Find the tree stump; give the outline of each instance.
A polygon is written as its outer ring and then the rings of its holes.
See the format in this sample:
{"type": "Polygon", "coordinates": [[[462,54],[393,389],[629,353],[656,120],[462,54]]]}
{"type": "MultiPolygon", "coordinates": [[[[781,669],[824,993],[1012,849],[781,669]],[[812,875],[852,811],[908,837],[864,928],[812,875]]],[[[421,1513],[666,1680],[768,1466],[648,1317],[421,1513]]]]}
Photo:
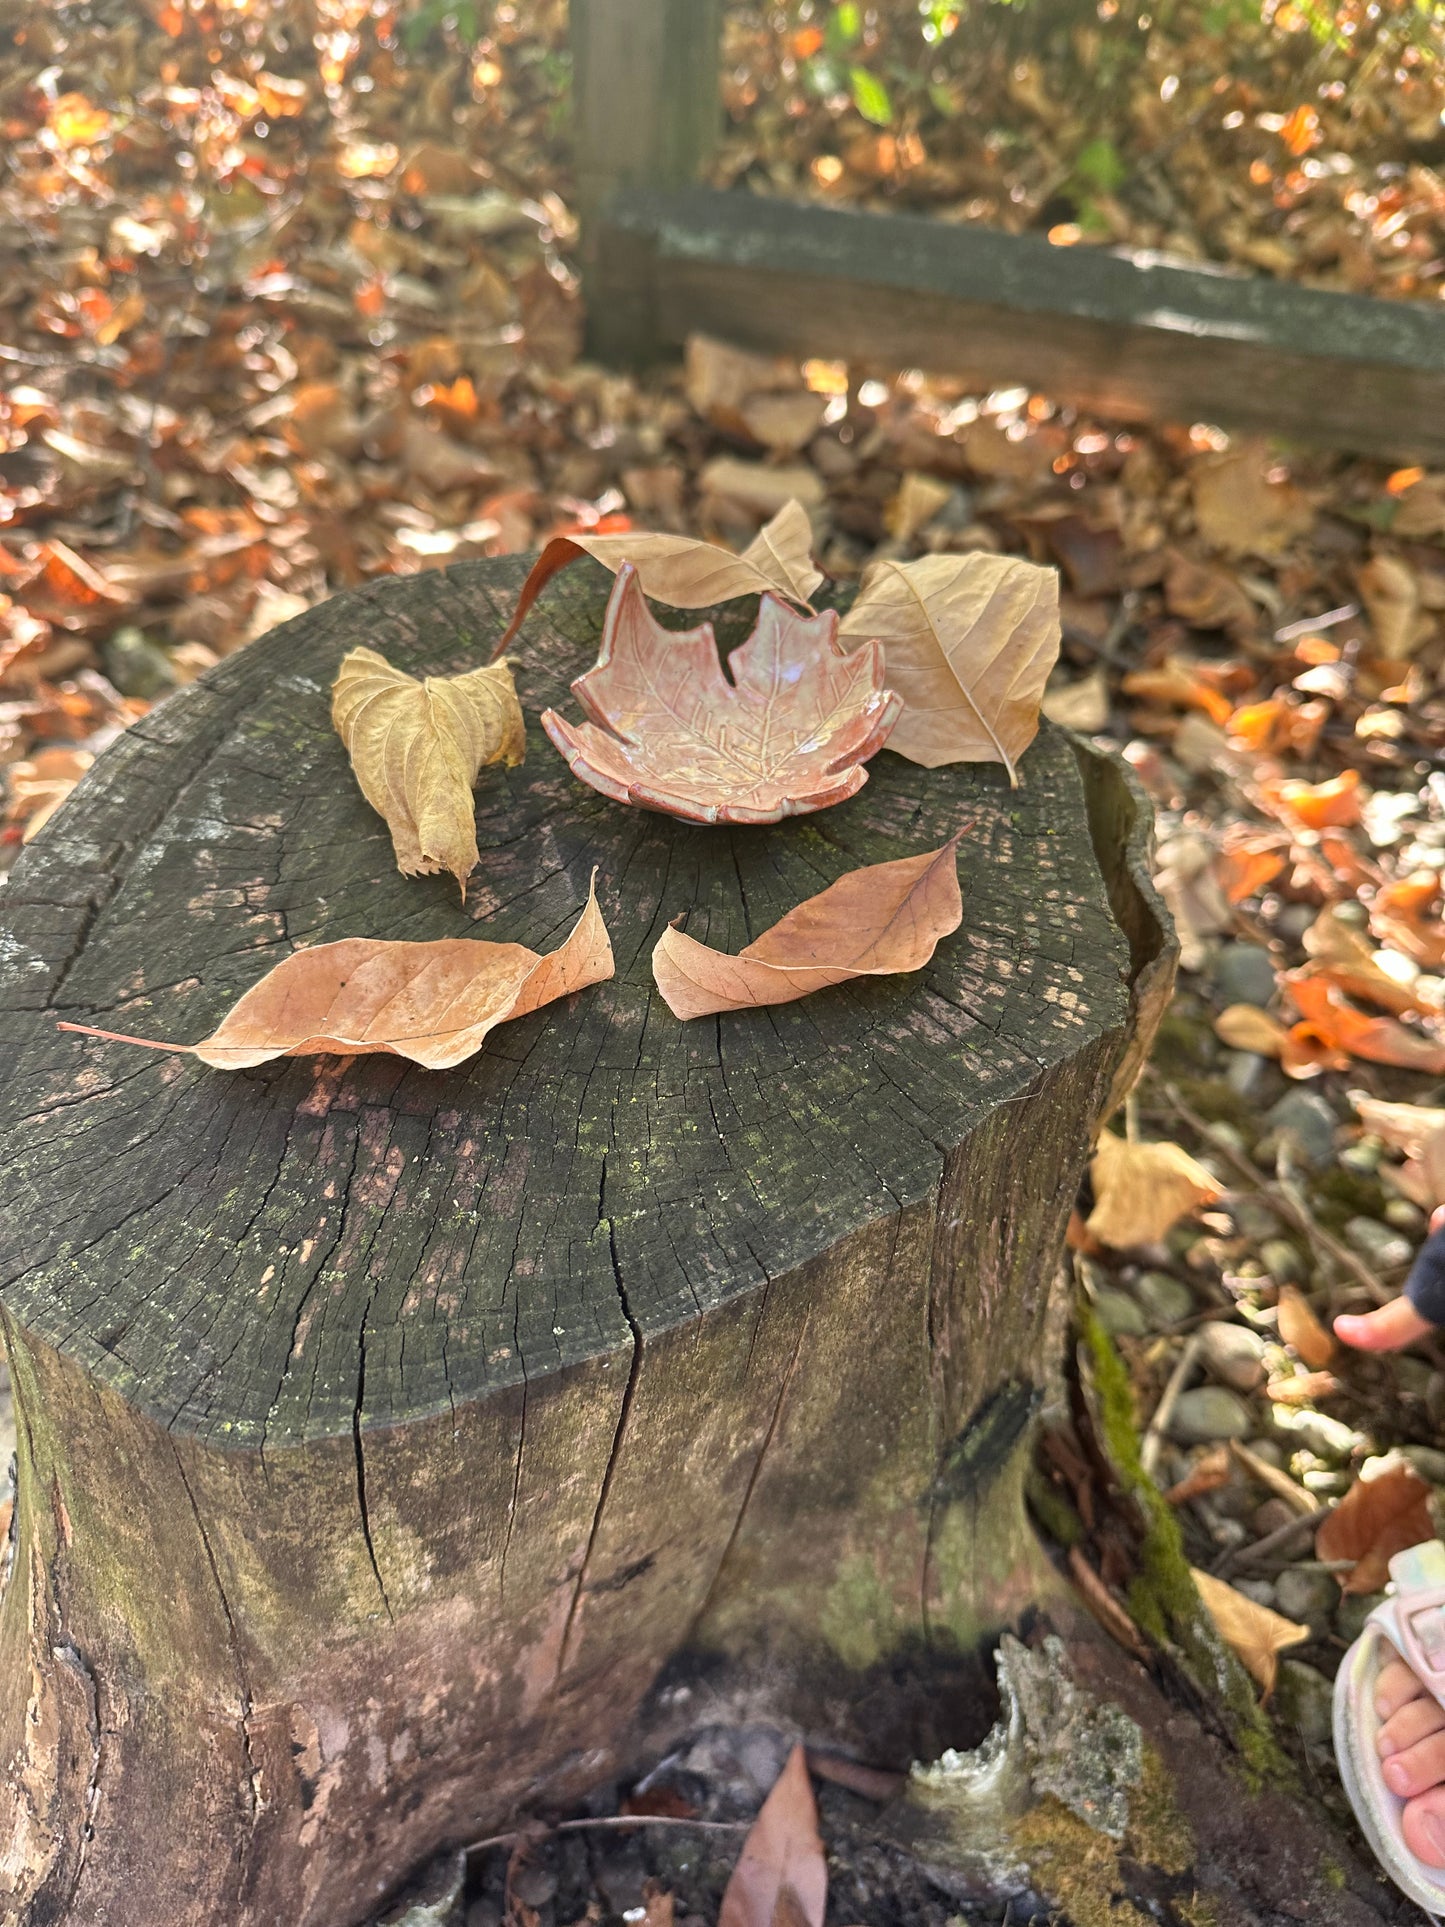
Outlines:
{"type": "MultiPolygon", "coordinates": [[[[364,641],[412,672],[454,673],[489,656],[524,573],[508,558],[342,594],[231,658],[122,736],[24,856],[4,893],[3,1319],[19,1410],[19,1494],[0,1634],[0,1912],[33,1923],[351,1927],[433,1849],[490,1830],[528,1800],[565,1797],[625,1765],[639,1715],[685,1718],[687,1669],[745,1677],[819,1738],[864,1732],[874,1757],[975,1739],[991,1715],[977,1654],[1036,1595],[1042,1566],[1021,1507],[1029,1419],[1063,1343],[1050,1286],[1084,1158],[1138,1025],[1140,990],[1172,964],[1147,894],[1135,800],[1116,767],[1045,725],[1014,791],[997,767],[920,768],[884,751],[850,803],[771,828],[705,829],[613,804],[575,782],[535,721],[594,658],[608,580],[590,563],[554,583],[521,636],[518,682],[530,729],[526,764],[483,772],[476,799],[482,860],[462,908],[451,878],[403,879],[328,720],[329,685],[342,652],[364,641]],[[468,1065],[432,1074],[387,1057],[280,1061],[242,1074],[56,1031],[57,1018],[190,1041],[293,947],[346,936],[487,936],[548,948],[575,920],[596,864],[617,979],[497,1031],[468,1065]],[[653,989],[648,956],[669,920],[733,950],[848,868],[934,847],[963,823],[964,924],[922,973],[843,986],[782,1008],[679,1024],[653,989]]],[[[736,603],[718,617],[724,646],[740,640],[752,610],[736,603]]]]}

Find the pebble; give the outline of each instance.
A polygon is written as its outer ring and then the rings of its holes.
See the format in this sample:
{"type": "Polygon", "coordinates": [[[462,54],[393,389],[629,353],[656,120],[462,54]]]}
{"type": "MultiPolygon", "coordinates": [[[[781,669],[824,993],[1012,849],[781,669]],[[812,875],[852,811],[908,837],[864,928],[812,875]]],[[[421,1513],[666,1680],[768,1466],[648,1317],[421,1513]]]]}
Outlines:
{"type": "Polygon", "coordinates": [[[1339,1600],[1340,1588],[1330,1573],[1289,1568],[1278,1575],[1275,1584],[1277,1609],[1289,1619],[1316,1625],[1329,1620],[1339,1600]]]}
{"type": "Polygon", "coordinates": [[[1288,1454],[1278,1439],[1271,1437],[1263,1437],[1252,1440],[1249,1448],[1254,1456],[1277,1469],[1283,1469],[1288,1454]]]}
{"type": "Polygon", "coordinates": [[[1361,1634],[1368,1615],[1386,1599],[1384,1590],[1373,1594],[1343,1595],[1336,1612],[1336,1628],[1341,1637],[1351,1642],[1361,1634]]]}
{"type": "Polygon", "coordinates": [[[500,1909],[492,1902],[484,1898],[473,1901],[468,1908],[465,1917],[465,1927],[501,1927],[502,1917],[500,1909]]]}
{"type": "Polygon", "coordinates": [[[1253,1428],[1254,1420],[1249,1407],[1236,1393],[1222,1386],[1205,1386],[1186,1391],[1179,1397],[1169,1427],[1169,1433],[1176,1441],[1187,1444],[1211,1443],[1236,1438],[1245,1439],[1253,1428]]]}
{"type": "Polygon", "coordinates": [[[1271,1582],[1261,1579],[1238,1578],[1231,1581],[1235,1589],[1258,1605],[1270,1609],[1275,1608],[1275,1589],[1271,1582]]]}
{"type": "Polygon", "coordinates": [[[1394,1456],[1405,1461],[1425,1481],[1431,1485],[1445,1487],[1445,1452],[1426,1446],[1408,1444],[1395,1448],[1394,1456]]]}
{"type": "Polygon", "coordinates": [[[1226,1385],[1239,1392],[1249,1392],[1258,1388],[1265,1378],[1265,1341],[1256,1333],[1245,1326],[1220,1320],[1208,1323],[1199,1329],[1202,1356],[1210,1372],[1226,1385]]]}
{"type": "Polygon", "coordinates": [[[1343,1167],[1359,1175],[1367,1177],[1375,1175],[1382,1163],[1384,1147],[1380,1139],[1367,1136],[1350,1145],[1345,1146],[1339,1153],[1339,1161],[1343,1167]]]}
{"type": "MultiPolygon", "coordinates": [[[[1391,1364],[1398,1387],[1403,1395],[1426,1400],[1439,1382],[1438,1375],[1425,1359],[1396,1355],[1391,1364]]],[[[3,1453],[3,1439],[0,1439],[0,1453],[3,1453]]]]}
{"type": "Polygon", "coordinates": [[[1238,1096],[1247,1100],[1259,1100],[1268,1095],[1278,1079],[1272,1059],[1250,1051],[1231,1050],[1225,1056],[1225,1079],[1229,1086],[1238,1096]]]}
{"type": "Polygon", "coordinates": [[[1386,1222],[1394,1229],[1415,1238],[1422,1236],[1425,1230],[1427,1221],[1424,1212],[1407,1198],[1391,1198],[1384,1206],[1383,1215],[1386,1222]]]}
{"type": "Polygon", "coordinates": [[[1315,1668],[1300,1660],[1283,1658],[1276,1686],[1276,1707],[1279,1718],[1295,1729],[1306,1742],[1321,1744],[1331,1739],[1333,1717],[1333,1683],[1315,1668]]]}
{"type": "Polygon", "coordinates": [[[1226,1004],[1242,1003],[1262,1008],[1269,1004],[1276,992],[1276,970],[1268,952],[1260,946],[1246,941],[1235,941],[1224,946],[1215,967],[1215,981],[1220,996],[1226,1004]]]}
{"type": "Polygon", "coordinates": [[[1112,1337],[1142,1337],[1147,1335],[1149,1326],[1142,1308],[1127,1292],[1106,1286],[1096,1292],[1094,1302],[1095,1313],[1101,1326],[1112,1337]]]}
{"type": "Polygon", "coordinates": [[[1189,1288],[1168,1273],[1152,1270],[1141,1273],[1134,1282],[1133,1293],[1150,1322],[1150,1328],[1157,1330],[1170,1327],[1191,1314],[1195,1307],[1194,1295],[1189,1288]]]}
{"type": "Polygon", "coordinates": [[[1267,1120],[1276,1132],[1290,1131],[1298,1140],[1302,1154],[1311,1168],[1323,1169],[1335,1160],[1334,1136],[1336,1125],[1335,1114],[1327,1102],[1316,1093],[1296,1090],[1286,1094],[1267,1113],[1267,1120]]]}
{"type": "Polygon", "coordinates": [[[1269,1415],[1278,1437],[1296,1447],[1302,1447],[1327,1460],[1344,1459],[1366,1448],[1367,1442],[1363,1435],[1333,1417],[1304,1408],[1294,1408],[1283,1405],[1271,1405],[1269,1415]]]}
{"type": "Polygon", "coordinates": [[[1278,1284],[1290,1283],[1301,1285],[1309,1281],[1310,1271],[1303,1255],[1298,1248],[1287,1239],[1273,1237],[1263,1240],[1259,1247],[1259,1256],[1269,1276],[1278,1284]]]}
{"type": "Polygon", "coordinates": [[[1413,1243],[1396,1231],[1372,1218],[1357,1216],[1349,1219],[1344,1226],[1344,1240],[1375,1268],[1382,1271],[1407,1266],[1415,1253],[1413,1243]]]}
{"type": "Polygon", "coordinates": [[[1275,928],[1280,937],[1289,942],[1298,943],[1302,940],[1304,933],[1314,922],[1318,914],[1316,907],[1303,903],[1289,903],[1281,908],[1275,920],[1275,928]]]}
{"type": "Polygon", "coordinates": [[[1257,1538],[1263,1538],[1291,1524],[1298,1515],[1293,1508],[1281,1498],[1271,1497],[1259,1505],[1252,1515],[1251,1524],[1257,1538]]]}
{"type": "Polygon", "coordinates": [[[555,1896],[558,1884],[556,1876],[550,1868],[540,1862],[519,1868],[512,1880],[512,1890],[516,1897],[530,1907],[540,1908],[548,1904],[555,1896]]]}
{"type": "Polygon", "coordinates": [[[138,628],[128,625],[117,630],[102,647],[102,662],[107,678],[123,696],[152,702],[176,687],[180,680],[168,655],[138,628]]]}
{"type": "Polygon", "coordinates": [[[1322,1468],[1311,1468],[1302,1472],[1300,1481],[1307,1491],[1322,1499],[1343,1498],[1354,1482],[1352,1474],[1347,1471],[1322,1468]]]}
{"type": "Polygon", "coordinates": [[[1241,1236],[1254,1243],[1267,1239],[1277,1231],[1279,1223],[1278,1215],[1259,1199],[1246,1194],[1232,1200],[1230,1209],[1236,1226],[1241,1236]]]}

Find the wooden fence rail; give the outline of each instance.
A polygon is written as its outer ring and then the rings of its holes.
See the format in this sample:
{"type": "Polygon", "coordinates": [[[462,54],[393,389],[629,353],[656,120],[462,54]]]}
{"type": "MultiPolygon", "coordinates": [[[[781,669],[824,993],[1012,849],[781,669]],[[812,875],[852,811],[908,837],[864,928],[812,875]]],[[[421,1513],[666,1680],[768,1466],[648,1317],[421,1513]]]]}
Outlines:
{"type": "Polygon", "coordinates": [[[694,329],[763,350],[953,373],[984,389],[1015,381],[1122,420],[1200,419],[1402,460],[1445,461],[1445,303],[1381,301],[1124,250],[1071,247],[924,216],[829,208],[698,186],[718,135],[719,0],[571,0],[578,67],[578,166],[590,351],[603,360],[639,366],[675,350],[694,329]]]}

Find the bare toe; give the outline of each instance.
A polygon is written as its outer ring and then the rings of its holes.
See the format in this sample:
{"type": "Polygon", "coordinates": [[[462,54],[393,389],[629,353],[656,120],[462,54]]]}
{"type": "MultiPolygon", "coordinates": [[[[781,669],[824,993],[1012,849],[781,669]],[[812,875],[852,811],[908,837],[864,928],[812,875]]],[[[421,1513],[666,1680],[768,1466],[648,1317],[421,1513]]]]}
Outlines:
{"type": "Polygon", "coordinates": [[[1406,1845],[1417,1858],[1431,1867],[1445,1868],[1445,1787],[1437,1787],[1407,1803],[1402,1815],[1401,1824],[1406,1845]]]}
{"type": "Polygon", "coordinates": [[[1401,1707],[1423,1696],[1428,1697],[1426,1689],[1419,1679],[1402,1659],[1396,1657],[1381,1666],[1376,1679],[1375,1692],[1375,1709],[1378,1720],[1388,1721],[1401,1707]]]}
{"type": "MultiPolygon", "coordinates": [[[[1409,1799],[1441,1786],[1445,1779],[1445,1731],[1438,1731],[1386,1759],[1381,1770],[1386,1785],[1399,1797],[1409,1799]]],[[[1445,1795],[1442,1795],[1442,1812],[1445,1812],[1445,1795]]]]}
{"type": "Polygon", "coordinates": [[[1445,1728],[1445,1709],[1431,1696],[1423,1695],[1405,1703],[1380,1726],[1376,1738],[1377,1755],[1382,1760],[1402,1752],[1445,1728]]]}

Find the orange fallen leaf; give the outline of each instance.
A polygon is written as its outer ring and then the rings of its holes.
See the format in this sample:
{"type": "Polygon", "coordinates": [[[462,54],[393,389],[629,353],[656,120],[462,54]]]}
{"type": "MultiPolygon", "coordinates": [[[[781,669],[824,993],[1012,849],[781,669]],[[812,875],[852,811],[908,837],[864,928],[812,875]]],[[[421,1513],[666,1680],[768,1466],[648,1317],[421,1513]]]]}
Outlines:
{"type": "Polygon", "coordinates": [[[1278,1328],[1281,1339],[1296,1352],[1307,1367],[1318,1369],[1328,1364],[1336,1353],[1336,1341],[1319,1319],[1303,1293],[1295,1285],[1287,1284],[1280,1288],[1278,1303],[1278,1328]]]}
{"type": "Polygon", "coordinates": [[[1318,830],[1328,826],[1347,826],[1360,821],[1362,800],[1359,794],[1361,779],[1358,771],[1348,768],[1336,778],[1312,785],[1296,779],[1265,786],[1265,795],[1304,827],[1318,830]]]}
{"type": "Polygon", "coordinates": [[[1300,1022],[1290,1027],[1282,1040],[1279,1055],[1280,1065],[1287,1075],[1298,1080],[1310,1079],[1327,1070],[1343,1071],[1349,1068],[1350,1056],[1308,1022],[1300,1022]]]}
{"type": "Polygon", "coordinates": [[[1191,1567],[1192,1575],[1201,1599],[1221,1638],[1235,1653],[1267,1696],[1272,1690],[1277,1677],[1279,1653],[1311,1638],[1310,1627],[1293,1622],[1261,1605],[1206,1572],[1191,1567]]]}
{"type": "Polygon", "coordinates": [[[1089,1171],[1096,1202],[1085,1227],[1102,1244],[1118,1249],[1158,1242],[1182,1216],[1201,1205],[1214,1203],[1221,1195],[1221,1185],[1181,1147],[1169,1142],[1132,1144],[1105,1130],[1100,1136],[1089,1171]]]}
{"type": "Polygon", "coordinates": [[[1383,884],[1373,901],[1376,909],[1410,918],[1419,918],[1434,905],[1440,896],[1441,884],[1439,873],[1431,869],[1417,869],[1405,877],[1383,884]]]}
{"type": "Polygon", "coordinates": [[[1369,941],[1356,929],[1343,921],[1333,907],[1326,907],[1303,935],[1303,947],[1312,961],[1308,974],[1325,979],[1343,991],[1376,1004],[1398,1015],[1422,1008],[1414,986],[1400,981],[1382,968],[1369,941]]]}
{"type": "Polygon", "coordinates": [[[352,938],[299,950],[279,964],[240,998],[212,1035],[195,1045],[164,1043],[64,1022],[58,1028],[100,1038],[190,1054],[218,1069],[245,1069],[281,1056],[389,1053],[433,1069],[451,1068],[473,1055],[493,1028],[615,974],[610,941],[595,898],[595,873],[587,905],[571,933],[556,950],[541,955],[519,944],[462,939],[413,942],[352,938]]]}
{"type": "Polygon", "coordinates": [[[829,807],[855,794],[868,779],[864,764],[887,739],[902,706],[899,696],[883,687],[883,656],[877,643],[849,654],[840,647],[835,612],[804,618],[770,594],[762,596],[755,628],[728,660],[731,682],[722,673],[711,623],[689,631],[667,630],[653,618],[632,564],[622,565],[607,607],[598,662],[571,685],[590,720],[576,725],[549,709],[540,718],[547,735],[580,780],[612,799],[704,823],[764,823],[829,807]]]}
{"type": "Polygon", "coordinates": [[[1388,1561],[1394,1554],[1436,1536],[1430,1510],[1430,1488],[1408,1464],[1390,1465],[1372,1479],[1358,1479],[1338,1506],[1322,1523],[1315,1537],[1315,1556],[1322,1561],[1355,1561],[1352,1571],[1336,1575],[1346,1594],[1372,1593],[1383,1588],[1388,1580],[1388,1561]]]}
{"type": "Polygon", "coordinates": [[[823,1927],[827,1893],[827,1871],[804,1748],[796,1744],[750,1830],[723,1897],[717,1927],[795,1927],[823,1927]]]}
{"type": "Polygon", "coordinates": [[[685,1020],[724,1011],[785,1003],[857,977],[905,973],[923,968],[941,939],[959,926],[963,910],[955,863],[960,832],[942,847],[918,856],[855,869],[791,911],[737,956],[716,951],[672,927],[665,931],[652,953],[653,976],[673,1015],[685,1020]]]}
{"type": "Polygon", "coordinates": [[[1229,723],[1234,709],[1227,697],[1208,685],[1179,658],[1171,658],[1158,668],[1133,671],[1122,678],[1122,689],[1147,701],[1200,710],[1218,724],[1229,723]]]}
{"type": "Polygon", "coordinates": [[[1315,1038],[1328,1047],[1368,1061],[1425,1071],[1435,1075],[1445,1074],[1445,1046],[1420,1032],[1411,1030],[1391,1018],[1371,1017],[1357,1009],[1326,979],[1302,970],[1286,973],[1281,980],[1315,1038]]]}
{"type": "Polygon", "coordinates": [[[576,532],[549,540],[525,580],[511,620],[495,651],[499,656],[516,634],[545,583],[580,554],[587,554],[615,573],[625,564],[632,564],[645,594],[680,609],[705,607],[743,595],[770,592],[811,610],[811,597],[824,579],[811,560],[811,525],[804,506],[793,500],[778,511],[741,555],[686,535],[632,531],[614,534],[576,532]]]}
{"type": "Polygon", "coordinates": [[[1260,892],[1283,871],[1287,858],[1287,840],[1282,832],[1275,831],[1238,837],[1226,843],[1216,860],[1216,869],[1229,903],[1237,904],[1260,892]]]}
{"type": "Polygon", "coordinates": [[[1342,830],[1327,828],[1320,832],[1319,851],[1332,873],[1337,886],[1341,885],[1352,894],[1374,886],[1379,882],[1379,869],[1360,856],[1342,830]]]}

